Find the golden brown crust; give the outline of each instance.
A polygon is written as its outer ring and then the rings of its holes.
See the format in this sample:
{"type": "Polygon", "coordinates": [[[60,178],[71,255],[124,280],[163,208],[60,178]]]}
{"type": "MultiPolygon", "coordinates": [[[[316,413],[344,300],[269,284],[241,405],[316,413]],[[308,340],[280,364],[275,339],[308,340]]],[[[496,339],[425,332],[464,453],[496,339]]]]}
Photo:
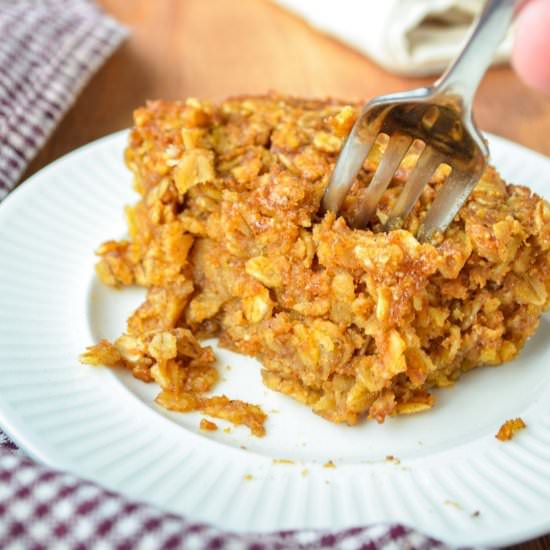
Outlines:
{"type": "MultiPolygon", "coordinates": [[[[452,385],[461,373],[482,364],[496,365],[513,358],[536,328],[541,314],[550,304],[550,207],[525,187],[506,185],[490,167],[447,231],[431,244],[421,244],[413,237],[444,178],[445,166],[438,170],[402,229],[385,234],[379,230],[416,158],[409,154],[382,200],[373,227],[357,231],[348,226],[344,217],[357,205],[385,146],[381,141],[371,151],[346,202],[343,217],[320,213],[320,202],[339,149],[356,116],[357,106],[335,101],[311,101],[274,95],[230,99],[216,106],[195,100],[183,102],[152,102],[137,111],[125,158],[142,199],[127,211],[130,240],[105,243],[99,250],[98,276],[108,285],[140,284],[148,288],[147,301],[130,317],[127,336],[147,340],[150,334],[178,333],[202,359],[195,368],[210,373],[211,357],[199,354],[195,338],[218,336],[223,346],[258,358],[263,366],[263,381],[269,386],[301,401],[331,421],[353,424],[365,416],[381,421],[388,415],[413,413],[432,407],[431,387],[452,385]]],[[[162,381],[150,352],[143,352],[132,369],[143,378],[155,378],[172,399],[159,400],[181,410],[192,406],[194,392],[180,386],[184,403],[179,403],[167,381],[162,381]]],[[[166,363],[190,370],[177,356],[166,363]]],[[[227,402],[216,405],[229,418],[227,402]]],[[[109,350],[97,349],[113,363],[109,350]]],[[[214,385],[212,376],[203,387],[214,385]]]]}

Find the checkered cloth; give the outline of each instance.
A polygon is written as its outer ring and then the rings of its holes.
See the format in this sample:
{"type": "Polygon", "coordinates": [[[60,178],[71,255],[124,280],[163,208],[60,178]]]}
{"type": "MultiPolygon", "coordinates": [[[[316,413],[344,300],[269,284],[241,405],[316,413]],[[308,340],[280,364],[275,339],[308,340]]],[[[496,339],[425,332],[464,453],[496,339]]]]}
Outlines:
{"type": "Polygon", "coordinates": [[[126,34],[126,30],[113,19],[102,12],[91,0],[0,0],[0,200],[12,189],[25,169],[89,79],[119,44],[126,34]]]}
{"type": "Polygon", "coordinates": [[[25,548],[65,548],[89,550],[116,548],[120,550],[162,549],[277,550],[304,549],[311,550],[325,548],[379,550],[420,549],[425,550],[446,549],[445,545],[400,525],[348,529],[335,533],[310,530],[269,534],[236,534],[225,532],[211,526],[190,521],[177,515],[165,513],[151,506],[132,501],[68,474],[39,465],[25,456],[7,437],[0,432],[0,548],[5,550],[25,548]]]}
{"type": "MultiPolygon", "coordinates": [[[[258,535],[237,535],[186,519],[128,499],[71,475],[38,464],[29,458],[0,431],[0,549],[47,548],[97,549],[102,548],[132,549],[162,548],[254,550],[334,547],[351,550],[358,548],[378,549],[415,548],[429,549],[446,548],[442,544],[398,525],[350,529],[336,533],[306,531],[258,535]]],[[[0,200],[13,188],[28,163],[42,145],[90,77],[126,35],[125,29],[105,14],[91,0],[0,0],[0,200]]]]}

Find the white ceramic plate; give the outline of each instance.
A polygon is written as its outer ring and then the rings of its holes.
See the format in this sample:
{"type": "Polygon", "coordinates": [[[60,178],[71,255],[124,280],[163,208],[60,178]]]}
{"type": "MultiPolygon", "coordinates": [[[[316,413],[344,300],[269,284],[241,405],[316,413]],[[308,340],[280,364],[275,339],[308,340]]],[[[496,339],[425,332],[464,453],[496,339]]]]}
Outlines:
{"type": "MultiPolygon", "coordinates": [[[[200,414],[172,414],[153,405],[156,388],[133,379],[125,373],[79,365],[77,356],[86,346],[102,337],[115,337],[124,329],[126,317],[144,296],[139,289],[116,291],[104,287],[95,279],[93,251],[102,240],[125,235],[123,204],[135,202],[130,175],[121,162],[126,132],[104,138],[70,154],[34,175],[0,206],[0,425],[30,454],[53,467],[66,469],[130,496],[236,531],[268,531],[299,528],[338,528],[398,520],[454,545],[506,545],[550,531],[550,319],[548,315],[517,360],[496,370],[487,367],[467,375],[454,389],[437,391],[437,406],[430,413],[387,420],[382,426],[371,422],[352,428],[330,424],[287,397],[262,387],[256,361],[217,349],[223,380],[215,392],[261,404],[269,414],[266,438],[253,438],[245,428],[232,428],[219,421],[220,431],[206,434],[199,431],[200,414]],[[529,426],[512,441],[503,444],[493,437],[504,420],[520,415],[529,426]],[[399,464],[384,459],[389,454],[399,458],[399,464]],[[337,467],[323,467],[331,459],[337,467]]],[[[528,183],[537,193],[550,197],[550,159],[494,136],[491,140],[492,159],[509,181],[528,183]]]]}

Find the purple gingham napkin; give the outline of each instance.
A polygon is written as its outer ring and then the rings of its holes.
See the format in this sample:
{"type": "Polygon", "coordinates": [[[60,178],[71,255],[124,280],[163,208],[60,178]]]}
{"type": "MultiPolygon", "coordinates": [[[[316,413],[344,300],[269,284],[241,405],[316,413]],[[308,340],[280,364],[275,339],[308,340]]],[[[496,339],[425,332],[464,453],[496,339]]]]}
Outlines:
{"type": "MultiPolygon", "coordinates": [[[[69,474],[53,470],[30,459],[0,431],[0,549],[41,548],[97,549],[101,548],[134,549],[162,548],[225,549],[239,550],[344,548],[348,550],[363,548],[370,550],[403,548],[444,549],[444,545],[400,525],[357,528],[334,533],[315,531],[237,535],[138,503],[69,474]]],[[[126,30],[89,0],[0,0],[0,201],[15,185],[26,167],[91,76],[124,38],[126,30]]]]}
{"type": "Polygon", "coordinates": [[[0,430],[0,549],[33,548],[109,549],[128,550],[154,549],[285,550],[297,549],[312,550],[325,548],[380,550],[416,549],[429,550],[444,550],[447,546],[400,525],[353,528],[334,533],[310,530],[267,534],[236,534],[225,532],[211,526],[190,521],[180,516],[163,512],[154,507],[133,501],[69,474],[56,471],[30,460],[0,430]]]}
{"type": "Polygon", "coordinates": [[[119,44],[126,34],[126,29],[104,13],[91,0],[0,0],[0,200],[13,188],[27,165],[44,143],[63,115],[72,104],[83,86],[119,44]]]}

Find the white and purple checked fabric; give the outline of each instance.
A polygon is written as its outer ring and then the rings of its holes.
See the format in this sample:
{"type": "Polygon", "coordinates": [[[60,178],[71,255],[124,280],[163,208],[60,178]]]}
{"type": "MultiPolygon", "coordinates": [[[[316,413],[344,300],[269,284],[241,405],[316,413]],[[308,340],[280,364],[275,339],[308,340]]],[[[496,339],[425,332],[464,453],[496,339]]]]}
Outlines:
{"type": "Polygon", "coordinates": [[[402,549],[445,550],[446,546],[409,529],[398,525],[347,529],[336,533],[313,531],[283,532],[263,535],[255,534],[232,534],[207,525],[189,521],[179,516],[163,512],[151,506],[129,500],[115,493],[107,491],[94,484],[38,464],[28,458],[0,431],[0,548],[7,550],[26,548],[39,550],[47,548],[83,550],[109,549],[126,550],[166,549],[205,550],[280,550],[336,548],[343,550],[398,550],[402,549]]]}
{"type": "Polygon", "coordinates": [[[95,3],[89,0],[0,0],[0,201],[13,188],[27,165],[44,143],[63,115],[73,103],[83,86],[119,44],[126,34],[125,28],[100,10],[95,3]]]}

